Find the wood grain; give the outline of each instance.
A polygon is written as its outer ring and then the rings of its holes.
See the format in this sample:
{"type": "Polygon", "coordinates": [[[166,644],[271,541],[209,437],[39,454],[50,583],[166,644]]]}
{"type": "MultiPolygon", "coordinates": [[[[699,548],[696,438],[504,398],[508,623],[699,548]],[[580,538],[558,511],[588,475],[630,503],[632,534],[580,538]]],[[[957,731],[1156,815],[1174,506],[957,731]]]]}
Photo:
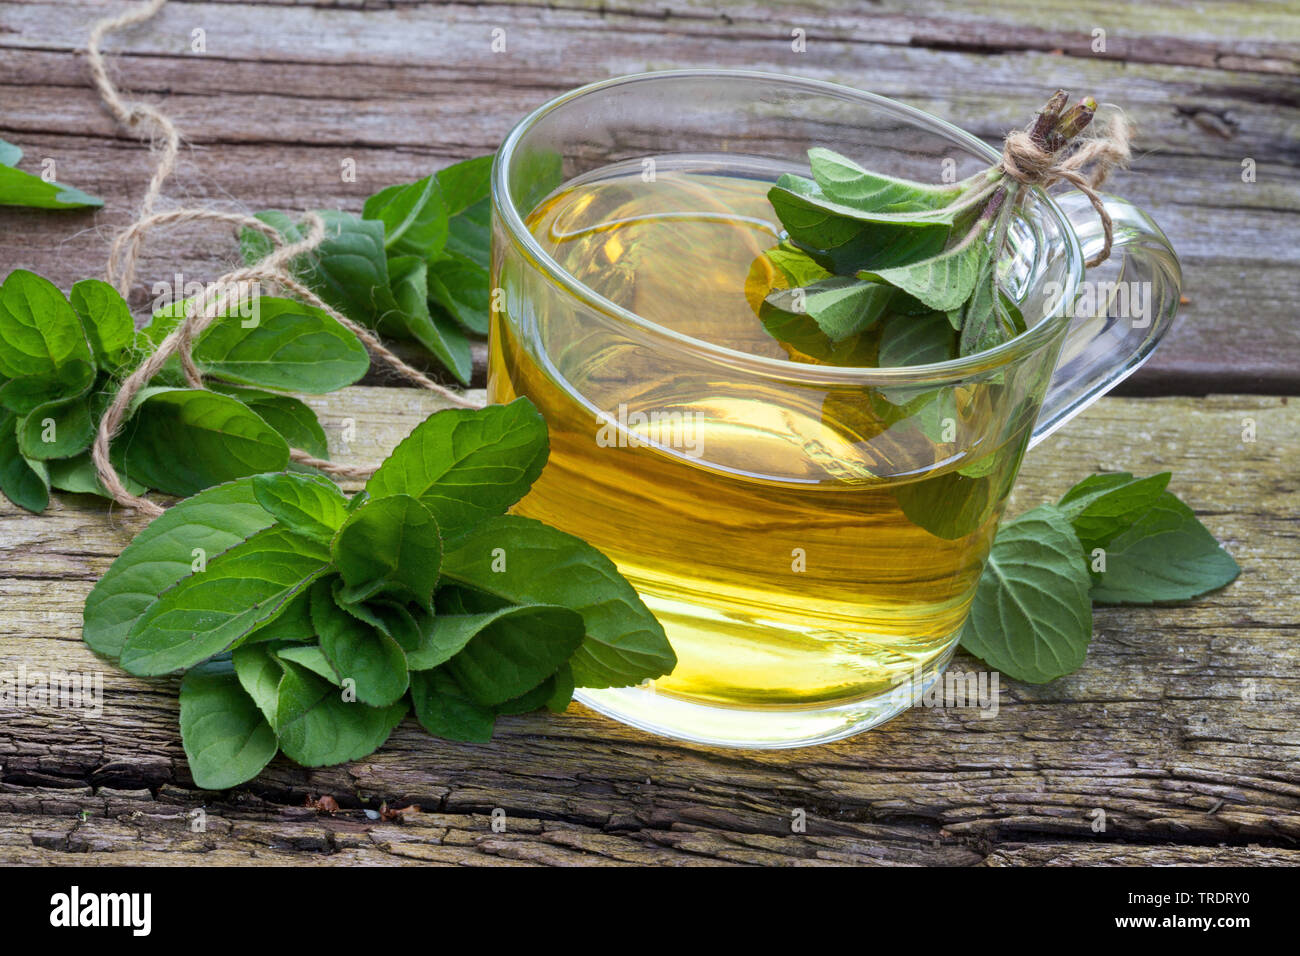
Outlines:
{"type": "MultiPolygon", "coordinates": [[[[0,670],[102,672],[103,712],[0,705],[0,863],[225,863],[666,864],[1300,864],[1300,735],[1295,722],[1300,604],[1293,585],[1300,571],[1294,462],[1300,458],[1300,421],[1285,397],[1217,396],[1206,399],[1105,399],[1028,455],[1012,505],[1016,512],[1055,498],[1082,475],[1097,470],[1174,471],[1173,487],[1242,564],[1243,575],[1228,588],[1182,607],[1099,609],[1088,660],[1076,674],[1041,687],[1002,681],[998,714],[990,720],[963,709],[917,708],[865,735],[831,745],[783,752],[734,752],[655,739],[574,706],[567,715],[505,718],[490,745],[434,741],[408,719],[373,757],[340,767],[304,771],[279,757],[257,780],[233,792],[194,790],[179,743],[175,681],[134,679],[99,660],[79,641],[84,595],[142,524],[92,500],[64,496],[43,517],[0,506],[0,670]],[[384,806],[413,809],[400,820],[368,817],[384,806]],[[335,815],[305,805],[324,795],[338,802],[335,815]],[[806,833],[791,832],[792,813],[807,816],[806,833]],[[491,828],[494,809],[505,811],[505,833],[491,828]],[[1242,441],[1248,419],[1257,440],[1242,441]]],[[[438,403],[425,393],[383,388],[356,388],[313,400],[339,460],[372,464],[438,403]],[[346,449],[338,443],[349,421],[356,432],[346,449]]],[[[980,666],[960,656],[955,668],[980,666]]]]}
{"type": "MultiPolygon", "coordinates": [[[[1300,297],[1300,192],[1293,188],[1300,160],[1300,16],[1285,4],[1166,2],[1136,5],[1022,0],[994,5],[886,0],[866,6],[848,3],[744,2],[719,8],[697,0],[644,4],[598,2],[442,4],[386,1],[382,3],[172,3],[155,19],[108,41],[119,81],[175,114],[189,145],[168,195],[175,201],[207,200],[228,208],[360,208],[363,197],[390,182],[415,178],[458,158],[492,150],[515,121],[555,93],[603,76],[670,67],[731,67],[797,73],[872,89],[941,115],[994,143],[1058,84],[1122,104],[1140,127],[1140,159],[1109,187],[1153,212],[1183,259],[1187,302],[1180,321],[1148,366],[1122,387],[1134,394],[1201,394],[1231,391],[1294,394],[1300,387],[1300,338],[1293,305],[1300,297]],[[357,183],[340,181],[341,160],[357,161],[357,183]],[[506,52],[493,53],[491,30],[506,29],[506,52]],[[806,31],[806,53],[791,50],[793,29],[806,31]],[[190,51],[195,29],[205,30],[206,53],[190,51]],[[1255,162],[1256,181],[1242,182],[1242,161],[1255,162]],[[1106,50],[1093,52],[1097,29],[1105,30],[1106,50]]],[[[107,199],[100,213],[55,215],[0,209],[0,270],[33,268],[63,285],[101,271],[108,238],[129,219],[150,170],[147,153],[99,106],[78,51],[94,18],[124,6],[119,2],[0,0],[0,136],[25,146],[31,164],[55,158],[59,176],[107,199]]],[[[233,242],[207,228],[158,237],[144,252],[137,302],[147,301],[148,283],[175,274],[211,278],[234,260],[233,242]]]]}

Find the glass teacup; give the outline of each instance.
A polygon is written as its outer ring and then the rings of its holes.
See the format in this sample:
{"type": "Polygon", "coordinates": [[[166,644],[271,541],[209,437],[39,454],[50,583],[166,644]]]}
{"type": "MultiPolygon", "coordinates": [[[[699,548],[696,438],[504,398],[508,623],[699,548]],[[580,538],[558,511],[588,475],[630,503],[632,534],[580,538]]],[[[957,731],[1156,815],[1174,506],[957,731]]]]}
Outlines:
{"type": "Polygon", "coordinates": [[[939,119],[881,97],[818,81],[746,72],[683,71],[601,81],[559,97],[524,119],[502,144],[493,173],[493,284],[499,296],[490,339],[489,400],[528,396],[548,419],[552,453],[546,471],[515,510],[581,536],[611,557],[664,626],[680,661],[672,674],[635,688],[582,688],[577,699],[604,714],[650,731],[706,743],[753,747],[795,746],[837,739],[869,728],[907,708],[950,660],[1024,452],[1141,365],[1172,322],[1179,298],[1180,269],[1166,238],[1144,213],[1122,200],[1106,196],[1116,247],[1108,264],[1085,273],[1084,263],[1103,241],[1096,213],[1082,194],[1028,194],[1007,234],[1000,281],[1030,323],[1029,330],[989,352],[933,364],[873,369],[795,361],[743,314],[747,262],[780,232],[761,198],[780,172],[806,172],[807,149],[827,146],[874,170],[923,181],[959,180],[997,161],[997,151],[939,119]]]}

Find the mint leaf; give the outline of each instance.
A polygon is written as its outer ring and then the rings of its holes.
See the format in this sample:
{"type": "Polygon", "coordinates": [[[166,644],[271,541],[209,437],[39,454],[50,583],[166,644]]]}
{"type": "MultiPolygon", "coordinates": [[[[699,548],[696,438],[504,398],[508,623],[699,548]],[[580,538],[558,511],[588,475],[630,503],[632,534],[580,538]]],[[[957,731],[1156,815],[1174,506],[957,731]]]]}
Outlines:
{"type": "Polygon", "coordinates": [[[73,284],[69,294],[70,304],[80,320],[96,363],[103,368],[116,371],[126,363],[135,340],[135,329],[128,305],[110,284],[97,279],[86,279],[73,284]]]}
{"type": "Polygon", "coordinates": [[[440,184],[435,177],[430,176],[412,183],[391,186],[366,199],[363,210],[363,218],[381,221],[384,225],[385,245],[388,255],[413,255],[423,257],[440,250],[445,243],[448,225],[448,212],[444,203],[440,184]]]}
{"type": "Polygon", "coordinates": [[[310,594],[311,615],[314,628],[320,640],[320,649],[341,681],[353,680],[357,699],[363,703],[381,707],[391,705],[402,697],[408,687],[408,675],[405,654],[395,640],[382,631],[366,625],[335,603],[330,581],[320,580],[312,588],[310,594]]]}
{"type": "MultiPolygon", "coordinates": [[[[527,692],[555,673],[570,657],[583,641],[585,625],[581,615],[567,608],[534,606],[521,613],[497,613],[481,625],[473,637],[446,666],[459,685],[478,703],[490,706],[502,704],[527,692]]],[[[442,626],[443,618],[437,618],[435,626],[442,626]]]]}
{"type": "Polygon", "coordinates": [[[428,262],[427,283],[428,298],[447,312],[465,329],[479,335],[487,335],[489,326],[490,278],[487,269],[468,259],[454,254],[444,253],[428,262]]]}
{"type": "Polygon", "coordinates": [[[277,717],[275,726],[281,749],[291,760],[308,767],[332,765],[362,758],[382,746],[409,708],[404,700],[383,708],[370,707],[362,703],[345,701],[338,688],[292,661],[281,658],[284,671],[278,691],[277,717]]]}
{"type": "Polygon", "coordinates": [[[14,270],[0,286],[0,377],[51,376],[62,366],[72,362],[92,363],[91,351],[80,321],[61,291],[46,279],[25,270],[14,270]]]}
{"type": "Polygon", "coordinates": [[[443,559],[443,575],[447,580],[463,584],[513,604],[554,604],[577,610],[585,622],[586,637],[570,661],[577,686],[590,687],[628,686],[670,672],[677,662],[661,626],[610,560],[580,539],[533,520],[508,515],[488,519],[449,545],[443,559]]]}
{"type": "Polygon", "coordinates": [[[277,748],[276,736],[252,699],[243,690],[230,662],[214,662],[196,667],[186,674],[180,688],[180,727],[184,749],[195,784],[203,789],[218,790],[234,787],[257,776],[275,755],[277,748]]]}
{"type": "Polygon", "coordinates": [[[142,390],[135,401],[135,414],[114,446],[118,467],[132,478],[160,491],[181,496],[192,495],[211,485],[258,473],[284,470],[289,460],[289,445],[265,421],[233,397],[206,390],[159,387],[142,390]]]}
{"type": "Polygon", "coordinates": [[[302,643],[316,640],[316,632],[310,615],[309,588],[304,588],[288,601],[281,612],[273,618],[256,625],[241,642],[240,647],[260,643],[302,643]]]}
{"type": "Polygon", "coordinates": [[[438,579],[442,550],[442,539],[438,523],[431,512],[415,498],[404,494],[369,499],[353,511],[339,530],[332,544],[333,560],[346,586],[343,596],[347,602],[363,600],[379,594],[393,594],[428,606],[438,579]]]}
{"type": "Polygon", "coordinates": [[[255,413],[284,439],[293,448],[301,449],[318,458],[326,459],[330,458],[327,437],[314,411],[302,401],[292,396],[273,393],[212,381],[206,384],[212,389],[235,398],[255,413]]]}
{"type": "MultiPolygon", "coordinates": [[[[67,209],[103,206],[103,200],[70,186],[45,180],[41,177],[17,169],[8,163],[0,163],[0,206],[21,206],[48,209],[67,209]]],[[[16,159],[12,150],[17,148],[4,144],[8,149],[6,153],[7,157],[16,159]]]]}
{"type": "Polygon", "coordinates": [[[18,445],[16,416],[11,411],[0,409],[0,489],[11,502],[31,512],[40,513],[48,506],[50,485],[48,472],[44,464],[25,458],[21,453],[18,445]]]}
{"type": "Polygon", "coordinates": [[[976,230],[958,245],[935,256],[907,264],[857,272],[858,278],[871,281],[887,283],[901,289],[934,310],[945,312],[962,306],[971,296],[991,254],[990,246],[984,239],[984,230],[976,230]]]}
{"type": "Polygon", "coordinates": [[[95,652],[111,657],[119,656],[130,630],[145,611],[158,597],[192,572],[197,561],[207,562],[272,524],[273,519],[256,501],[251,478],[214,487],[176,504],[154,520],[132,540],[90,592],[84,606],[83,639],[95,652]]]}
{"type": "Polygon", "coordinates": [[[159,596],[133,624],[121,652],[120,665],[130,673],[145,676],[164,674],[191,666],[225,650],[258,627],[274,618],[294,596],[307,587],[328,568],[329,552],[316,543],[278,527],[271,527],[254,535],[208,562],[205,569],[193,573],[159,596]]]}
{"type": "Polygon", "coordinates": [[[1161,493],[1152,505],[1125,530],[1117,534],[1105,546],[1105,571],[1094,576],[1092,600],[1106,604],[1147,604],[1190,599],[1224,586],[1239,576],[1240,568],[1189,508],[1168,491],[1161,493]]]}
{"type": "Polygon", "coordinates": [[[216,319],[200,337],[192,353],[196,363],[205,374],[243,385],[314,394],[326,394],[357,382],[370,368],[369,354],[354,334],[321,310],[286,299],[263,296],[256,301],[256,326],[244,327],[254,318],[242,318],[236,313],[216,319]]]}
{"type": "Polygon", "coordinates": [[[1043,683],[1075,671],[1083,661],[1093,631],[1089,593],[1091,582],[1078,539],[1065,515],[1054,506],[1046,504],[1004,524],[996,538],[960,638],[962,647],[1012,678],[1031,683],[1043,683]]]}
{"type": "Polygon", "coordinates": [[[877,364],[881,367],[904,367],[949,361],[956,353],[957,337],[945,313],[941,312],[930,312],[920,315],[890,315],[882,322],[877,364]]]}
{"type": "Polygon", "coordinates": [[[97,425],[92,413],[90,401],[85,396],[48,402],[34,409],[19,422],[17,430],[19,449],[22,454],[31,460],[46,460],[72,457],[88,449],[93,441],[97,425]]]}
{"type": "Polygon", "coordinates": [[[389,263],[392,279],[392,294],[400,310],[381,330],[416,340],[427,349],[464,385],[468,385],[472,371],[472,357],[468,339],[454,322],[429,312],[428,264],[422,259],[412,256],[392,258],[389,263]]]}
{"type": "Polygon", "coordinates": [[[802,288],[775,291],[767,297],[768,304],[784,312],[805,313],[815,321],[820,329],[833,343],[837,343],[874,324],[884,312],[896,290],[890,286],[846,277],[831,277],[802,288]]]}
{"type": "Polygon", "coordinates": [[[264,509],[289,530],[328,546],[348,516],[348,499],[333,481],[323,477],[286,473],[257,475],[252,478],[255,496],[264,509]]]}
{"type": "Polygon", "coordinates": [[[277,658],[298,664],[337,687],[341,686],[340,678],[319,645],[299,645],[279,648],[274,653],[277,658]]]}
{"type": "Polygon", "coordinates": [[[549,452],[545,420],[527,398],[519,398],[506,405],[490,405],[480,409],[446,409],[434,413],[402,440],[367,483],[366,490],[373,499],[401,493],[416,498],[432,512],[447,540],[493,515],[500,514],[520,499],[541,472],[549,452]]]}
{"type": "MultiPolygon", "coordinates": [[[[69,458],[51,460],[45,463],[51,488],[71,493],[95,495],[106,498],[112,498],[111,494],[104,488],[89,451],[69,458]]],[[[123,479],[123,484],[131,494],[140,495],[149,490],[144,486],[120,475],[123,479]]]]}
{"type": "Polygon", "coordinates": [[[909,211],[938,210],[960,196],[963,185],[936,186],[913,182],[867,171],[849,159],[829,149],[817,147],[807,150],[812,176],[823,194],[832,201],[867,212],[873,212],[889,207],[907,206],[909,211]]]}
{"type": "Polygon", "coordinates": [[[1165,472],[1137,480],[1129,473],[1094,475],[1076,484],[1061,499],[1058,506],[1070,519],[1086,551],[1104,546],[1116,536],[1129,528],[1144,514],[1160,501],[1171,477],[1171,473],[1165,472]]]}
{"type": "Polygon", "coordinates": [[[278,702],[278,687],[283,674],[283,669],[273,652],[264,644],[249,644],[234,649],[231,655],[231,661],[240,685],[262,713],[268,723],[272,726],[276,718],[278,702]]]}
{"type": "Polygon", "coordinates": [[[469,742],[486,742],[491,739],[496,715],[493,708],[475,702],[444,668],[411,673],[411,697],[417,719],[429,734],[446,739],[469,742]]]}
{"type": "Polygon", "coordinates": [[[0,139],[0,165],[9,166],[16,166],[21,159],[23,154],[22,149],[16,145],[0,139]]]}

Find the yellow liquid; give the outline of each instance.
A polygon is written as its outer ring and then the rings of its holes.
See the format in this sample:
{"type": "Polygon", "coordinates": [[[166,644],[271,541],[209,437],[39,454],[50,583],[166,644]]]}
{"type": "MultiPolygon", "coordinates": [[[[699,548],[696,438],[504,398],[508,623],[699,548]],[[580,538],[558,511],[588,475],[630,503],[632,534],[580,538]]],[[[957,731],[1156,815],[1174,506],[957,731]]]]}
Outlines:
{"type": "MultiPolygon", "coordinates": [[[[611,341],[555,286],[523,286],[513,272],[536,271],[507,255],[494,284],[516,287],[515,301],[493,318],[488,384],[491,402],[528,396],[549,422],[551,453],[544,473],[515,511],[577,534],[612,558],[662,623],[679,659],[675,672],[654,682],[654,693],[716,707],[797,709],[871,698],[894,690],[950,650],[965,615],[1025,444],[1029,424],[975,456],[932,440],[913,417],[891,424],[880,394],[791,387],[689,359],[633,341],[611,341]],[[618,414],[615,404],[662,414],[658,423],[618,414]]],[[[770,182],[717,171],[676,170],[662,161],[655,183],[643,182],[637,170],[586,178],[557,193],[533,212],[526,224],[548,253],[582,284],[657,325],[748,354],[787,358],[787,350],[765,331],[744,291],[757,255],[777,241],[776,219],[765,195],[770,182]]],[[[989,405],[983,391],[954,389],[943,407],[962,434],[980,430],[989,405]]]]}

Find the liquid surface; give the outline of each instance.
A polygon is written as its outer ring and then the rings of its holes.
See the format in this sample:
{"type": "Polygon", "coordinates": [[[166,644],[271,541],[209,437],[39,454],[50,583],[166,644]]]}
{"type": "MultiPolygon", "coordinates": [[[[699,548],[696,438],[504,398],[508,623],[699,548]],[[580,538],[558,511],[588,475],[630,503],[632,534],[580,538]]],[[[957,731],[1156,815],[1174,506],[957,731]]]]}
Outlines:
{"type": "MultiPolygon", "coordinates": [[[[1003,385],[975,385],[938,391],[811,387],[728,369],[669,342],[650,340],[602,317],[507,249],[494,283],[506,289],[506,311],[494,315],[489,364],[489,399],[498,403],[526,394],[547,418],[551,439],[550,463],[517,510],[584,538],[611,557],[664,625],[680,662],[673,674],[655,682],[655,691],[714,706],[806,708],[886,694],[950,648],[964,617],[1027,438],[1033,415],[1007,429],[1003,385]]],[[[665,159],[649,184],[635,169],[611,169],[568,186],[532,212],[527,225],[553,259],[590,289],[661,327],[752,355],[786,358],[786,350],[764,330],[745,291],[757,255],[777,241],[779,230],[765,194],[776,173],[665,159]]]]}

